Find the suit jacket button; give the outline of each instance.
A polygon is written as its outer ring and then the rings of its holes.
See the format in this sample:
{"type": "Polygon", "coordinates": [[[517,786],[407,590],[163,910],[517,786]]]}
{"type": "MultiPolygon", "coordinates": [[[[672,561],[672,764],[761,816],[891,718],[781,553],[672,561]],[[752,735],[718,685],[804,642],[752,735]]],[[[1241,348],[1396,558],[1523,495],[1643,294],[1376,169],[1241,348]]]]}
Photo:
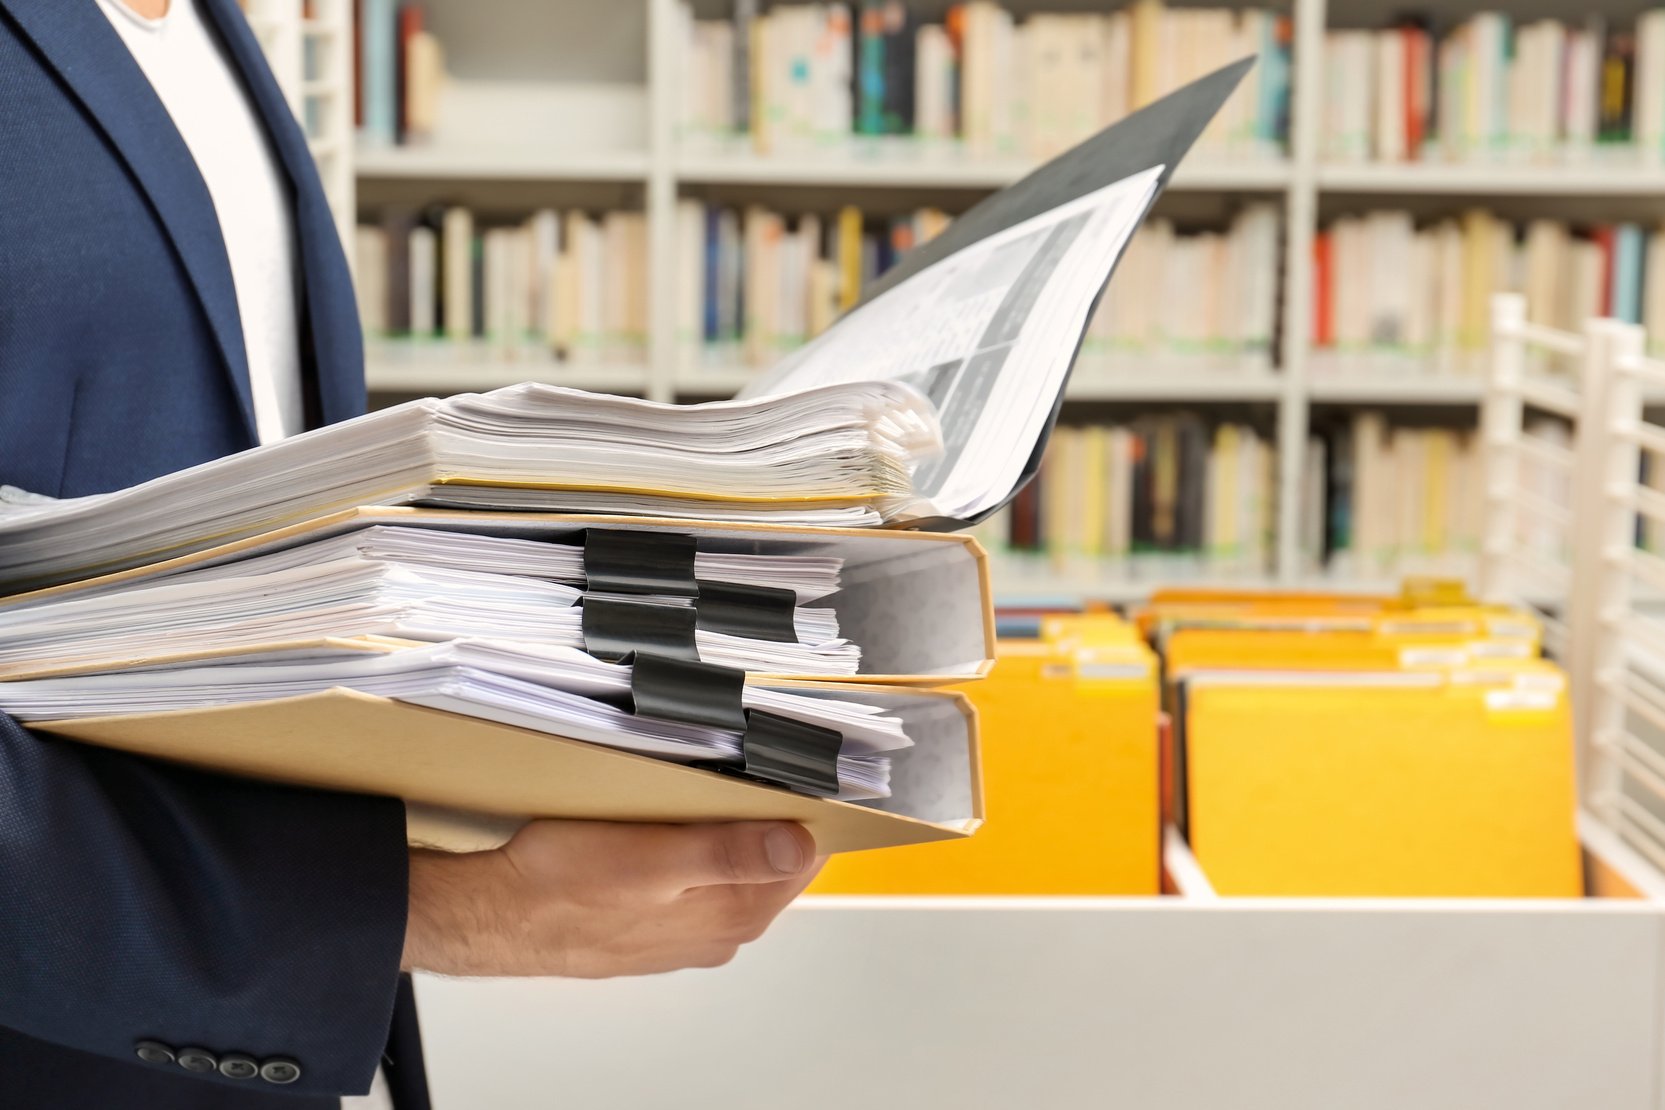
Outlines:
{"type": "Polygon", "coordinates": [[[287,1085],[295,1082],[301,1077],[301,1069],[295,1061],[284,1058],[272,1058],[263,1062],[260,1068],[260,1077],[273,1085],[287,1085]]]}
{"type": "Polygon", "coordinates": [[[222,1076],[237,1080],[253,1078],[260,1073],[260,1066],[253,1058],[240,1054],[227,1054],[221,1057],[218,1070],[222,1076]]]}
{"type": "Polygon", "coordinates": [[[156,1041],[146,1040],[138,1042],[135,1046],[136,1055],[143,1061],[150,1064],[164,1065],[175,1063],[175,1053],[170,1046],[156,1041]]]}
{"type": "Polygon", "coordinates": [[[188,1071],[195,1073],[208,1073],[216,1070],[219,1062],[214,1054],[205,1049],[194,1047],[189,1047],[180,1049],[176,1056],[178,1065],[188,1071]]]}

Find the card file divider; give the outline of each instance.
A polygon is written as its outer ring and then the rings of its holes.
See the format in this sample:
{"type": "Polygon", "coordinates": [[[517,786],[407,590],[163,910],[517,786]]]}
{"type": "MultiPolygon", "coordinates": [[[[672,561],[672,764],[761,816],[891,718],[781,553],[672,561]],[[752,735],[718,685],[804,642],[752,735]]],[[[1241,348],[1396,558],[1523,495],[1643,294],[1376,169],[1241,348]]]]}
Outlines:
{"type": "Polygon", "coordinates": [[[698,766],[807,794],[831,797],[839,793],[838,760],[844,739],[840,732],[743,705],[745,674],[741,669],[643,652],[632,656],[631,695],[633,713],[740,731],[743,765],[704,762],[698,766]]]}

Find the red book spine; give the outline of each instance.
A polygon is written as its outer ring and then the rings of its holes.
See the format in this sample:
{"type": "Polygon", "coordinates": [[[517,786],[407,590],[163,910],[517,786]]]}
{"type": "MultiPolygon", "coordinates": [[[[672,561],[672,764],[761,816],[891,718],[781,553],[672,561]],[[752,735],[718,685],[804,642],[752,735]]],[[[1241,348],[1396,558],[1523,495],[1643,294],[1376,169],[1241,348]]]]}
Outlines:
{"type": "Polygon", "coordinates": [[[1330,232],[1322,232],[1315,237],[1313,246],[1314,264],[1314,293],[1313,342],[1318,347],[1329,347],[1333,342],[1332,248],[1330,232]]]}
{"type": "Polygon", "coordinates": [[[399,143],[406,143],[409,130],[409,119],[408,115],[409,95],[407,72],[410,41],[424,29],[424,13],[422,8],[415,4],[402,4],[398,10],[396,77],[396,136],[399,143]]]}
{"type": "Polygon", "coordinates": [[[1599,315],[1605,316],[1611,315],[1613,306],[1613,279],[1615,240],[1613,229],[1609,226],[1597,227],[1593,234],[1593,239],[1601,251],[1601,289],[1598,310],[1599,315]]]}
{"type": "Polygon", "coordinates": [[[1425,138],[1426,98],[1427,35],[1416,27],[1402,28],[1403,48],[1404,130],[1407,160],[1417,160],[1425,138]]]}

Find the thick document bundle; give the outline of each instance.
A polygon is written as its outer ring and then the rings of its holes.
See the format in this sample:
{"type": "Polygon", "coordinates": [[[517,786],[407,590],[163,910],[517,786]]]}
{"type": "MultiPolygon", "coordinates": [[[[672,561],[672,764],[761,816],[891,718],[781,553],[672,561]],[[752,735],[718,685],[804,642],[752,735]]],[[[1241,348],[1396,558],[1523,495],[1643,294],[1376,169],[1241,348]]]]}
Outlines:
{"type": "Polygon", "coordinates": [[[124,668],[163,658],[175,662],[317,638],[393,638],[424,641],[482,637],[579,648],[613,658],[639,651],[683,656],[775,677],[930,685],[980,677],[993,660],[993,615],[986,559],[972,539],[947,533],[652,520],[642,518],[365,507],[135,570],[0,599],[0,680],[124,668]]]}
{"type": "Polygon", "coordinates": [[[0,706],[48,733],[230,772],[327,788],[393,794],[415,803],[506,820],[500,827],[454,816],[443,834],[425,827],[421,839],[447,848],[492,844],[528,816],[664,821],[782,818],[804,821],[823,851],[836,852],[967,835],[982,818],[973,714],[958,693],[895,687],[726,684],[720,669],[639,657],[632,665],[602,663],[579,652],[486,642],[462,642],[416,648],[343,642],[296,646],[269,654],[146,670],[0,683],[0,706]]]}
{"type": "MultiPolygon", "coordinates": [[[[1088,322],[1130,237],[1183,155],[1249,68],[1242,61],[1151,105],[975,207],[898,265],[846,316],[733,401],[681,407],[533,385],[412,403],[100,496],[53,503],[0,489],[0,622],[0,710],[55,735],[249,776],[386,795],[506,822],[541,817],[682,821],[776,818],[804,821],[825,852],[966,837],[983,819],[976,717],[962,696],[928,687],[984,675],[994,654],[987,568],[975,541],[947,534],[1000,508],[1035,473],[1088,322]]],[[[447,846],[491,842],[477,830],[459,840],[452,822],[447,846]]]]}

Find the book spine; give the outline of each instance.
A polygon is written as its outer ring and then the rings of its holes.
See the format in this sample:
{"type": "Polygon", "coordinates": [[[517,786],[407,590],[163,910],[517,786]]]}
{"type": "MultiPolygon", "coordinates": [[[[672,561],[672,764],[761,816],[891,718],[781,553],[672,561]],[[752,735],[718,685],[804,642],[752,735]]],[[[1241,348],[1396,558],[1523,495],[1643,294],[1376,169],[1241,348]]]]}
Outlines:
{"type": "Polygon", "coordinates": [[[376,143],[393,144],[397,137],[397,13],[394,0],[362,0],[360,31],[363,55],[363,90],[366,139],[376,143]]]}

